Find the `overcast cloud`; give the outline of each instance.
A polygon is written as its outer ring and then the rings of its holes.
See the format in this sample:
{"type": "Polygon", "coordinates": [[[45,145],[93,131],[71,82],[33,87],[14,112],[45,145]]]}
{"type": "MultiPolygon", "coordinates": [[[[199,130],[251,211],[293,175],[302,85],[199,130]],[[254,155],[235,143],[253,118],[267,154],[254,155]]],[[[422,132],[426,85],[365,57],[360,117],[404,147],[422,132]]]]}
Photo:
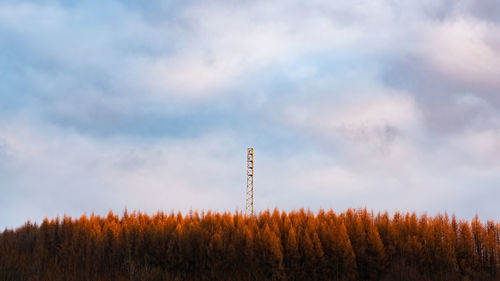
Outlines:
{"type": "Polygon", "coordinates": [[[367,207],[376,211],[397,210],[434,214],[446,211],[463,218],[499,219],[500,209],[500,55],[500,4],[495,1],[395,1],[387,0],[365,1],[220,1],[0,1],[0,227],[17,227],[28,219],[39,221],[44,217],[67,214],[74,216],[93,212],[104,214],[111,209],[120,212],[126,207],[143,211],[205,209],[231,211],[244,209],[246,147],[254,146],[256,153],[255,183],[257,208],[300,208],[344,210],[349,207],[367,207]]]}

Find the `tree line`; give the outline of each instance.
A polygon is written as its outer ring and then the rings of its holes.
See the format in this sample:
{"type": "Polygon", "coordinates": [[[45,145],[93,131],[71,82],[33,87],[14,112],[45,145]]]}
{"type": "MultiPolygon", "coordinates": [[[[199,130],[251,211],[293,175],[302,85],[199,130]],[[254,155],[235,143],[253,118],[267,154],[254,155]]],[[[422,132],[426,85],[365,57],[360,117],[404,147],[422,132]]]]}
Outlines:
{"type": "Polygon", "coordinates": [[[78,218],[69,217],[46,219],[40,224],[28,222],[18,229],[3,231],[0,235],[0,280],[11,281],[48,280],[52,281],[91,280],[266,280],[400,280],[411,281],[500,280],[500,224],[494,221],[481,222],[476,216],[471,222],[444,215],[431,216],[397,212],[391,216],[386,212],[375,214],[365,209],[350,209],[342,213],[322,210],[316,213],[302,210],[285,212],[267,210],[254,217],[240,213],[192,212],[186,215],[159,212],[151,216],[140,212],[125,212],[120,216],[111,212],[106,216],[91,215],[78,218]]]}

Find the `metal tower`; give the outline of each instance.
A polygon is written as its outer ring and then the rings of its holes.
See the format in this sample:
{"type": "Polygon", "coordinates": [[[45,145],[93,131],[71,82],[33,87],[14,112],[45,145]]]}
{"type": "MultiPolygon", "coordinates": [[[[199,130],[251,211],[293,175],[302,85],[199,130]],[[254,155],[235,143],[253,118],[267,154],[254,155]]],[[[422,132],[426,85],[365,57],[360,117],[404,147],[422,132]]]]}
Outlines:
{"type": "Polygon", "coordinates": [[[247,176],[246,197],[246,210],[245,214],[248,215],[254,216],[254,191],[253,180],[254,170],[253,172],[254,164],[254,148],[248,148],[247,151],[247,176]]]}

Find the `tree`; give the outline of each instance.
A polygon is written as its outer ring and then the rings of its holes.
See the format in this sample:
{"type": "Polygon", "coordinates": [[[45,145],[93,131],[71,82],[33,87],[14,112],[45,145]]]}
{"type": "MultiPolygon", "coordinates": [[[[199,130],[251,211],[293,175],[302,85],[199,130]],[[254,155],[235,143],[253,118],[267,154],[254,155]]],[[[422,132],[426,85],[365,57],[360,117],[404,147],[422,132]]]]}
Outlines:
{"type": "Polygon", "coordinates": [[[262,276],[262,279],[269,280],[278,280],[283,274],[283,252],[281,242],[277,234],[271,231],[269,225],[265,224],[263,228],[261,228],[258,234],[256,242],[256,252],[257,258],[260,262],[260,268],[262,276]]]}
{"type": "Polygon", "coordinates": [[[477,266],[476,260],[476,256],[473,237],[470,227],[468,223],[463,221],[459,223],[459,232],[457,244],[456,255],[457,260],[461,275],[462,276],[470,278],[472,277],[475,266],[477,266]]]}

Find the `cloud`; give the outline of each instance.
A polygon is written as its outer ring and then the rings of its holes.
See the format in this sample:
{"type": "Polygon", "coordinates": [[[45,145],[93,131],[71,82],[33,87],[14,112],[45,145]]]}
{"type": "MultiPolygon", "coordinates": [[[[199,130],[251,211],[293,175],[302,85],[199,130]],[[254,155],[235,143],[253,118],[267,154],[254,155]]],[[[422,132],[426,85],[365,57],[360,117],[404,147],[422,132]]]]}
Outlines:
{"type": "MultiPolygon", "coordinates": [[[[260,2],[244,3],[245,7],[215,2],[189,4],[179,9],[176,16],[153,22],[148,21],[136,10],[129,10],[129,3],[112,2],[103,7],[101,3],[88,2],[65,7],[56,2],[45,4],[23,3],[11,3],[3,4],[0,20],[5,25],[6,33],[15,41],[9,48],[36,46],[36,50],[28,49],[23,51],[29,55],[18,75],[22,76],[31,75],[38,79],[37,90],[50,94],[84,88],[92,90],[154,96],[158,98],[197,100],[223,95],[236,86],[243,76],[292,59],[299,56],[328,51],[349,49],[360,40],[363,30],[326,13],[313,6],[313,12],[297,12],[301,3],[280,3],[272,4],[260,2]],[[49,87],[56,81],[59,85],[62,77],[68,85],[49,87]],[[281,14],[289,10],[294,11],[291,15],[281,14]],[[103,9],[111,13],[104,17],[103,9]],[[84,77],[87,83],[78,80],[84,77]],[[66,48],[71,41],[72,48],[66,48]]],[[[343,12],[342,8],[329,7],[336,16],[343,12]]],[[[361,18],[367,11],[360,9],[355,16],[361,18]]],[[[26,56],[13,51],[14,58],[26,56]]]]}
{"type": "Polygon", "coordinates": [[[388,66],[382,76],[387,86],[403,89],[412,94],[425,115],[426,123],[436,134],[452,133],[458,130],[466,130],[471,126],[478,126],[477,119],[496,119],[498,115],[497,110],[500,103],[497,95],[500,85],[497,78],[500,74],[499,62],[500,56],[498,49],[500,29],[498,25],[481,18],[471,17],[468,10],[462,11],[454,11],[454,16],[442,21],[423,21],[417,29],[417,33],[413,34],[415,43],[405,46],[398,51],[398,55],[391,58],[386,62],[388,66]]]}
{"type": "Polygon", "coordinates": [[[244,170],[236,168],[244,157],[236,157],[237,146],[229,136],[219,135],[206,135],[198,138],[179,140],[165,138],[145,143],[132,143],[123,139],[110,139],[98,140],[66,132],[52,126],[34,126],[34,124],[14,122],[8,123],[3,122],[0,127],[0,138],[13,147],[9,159],[1,158],[8,167],[1,166],[0,172],[8,171],[9,179],[2,184],[2,197],[16,204],[2,204],[2,215],[0,219],[2,226],[17,224],[20,218],[30,218],[39,220],[45,216],[61,215],[65,212],[74,215],[93,211],[103,213],[110,209],[121,210],[125,207],[143,209],[150,212],[160,209],[165,210],[180,210],[187,211],[191,208],[203,209],[233,210],[240,206],[239,202],[232,200],[239,193],[232,184],[237,183],[242,187],[244,179],[244,170]]]}
{"type": "Polygon", "coordinates": [[[468,218],[478,212],[489,219],[499,213],[495,199],[498,170],[499,90],[499,37],[498,13],[491,1],[372,1],[356,3],[349,1],[217,1],[115,1],[104,3],[97,1],[4,1],[0,6],[0,174],[4,180],[1,187],[0,225],[18,225],[29,217],[37,219],[44,215],[120,210],[125,206],[147,210],[205,208],[232,210],[243,203],[241,190],[244,186],[244,153],[247,146],[256,146],[257,207],[328,207],[346,208],[366,205],[378,209],[401,209],[436,212],[446,209],[468,218]]]}
{"type": "MultiPolygon", "coordinates": [[[[237,83],[243,76],[292,59],[298,56],[330,50],[347,48],[359,39],[360,33],[357,29],[337,24],[336,20],[324,14],[302,13],[298,21],[296,17],[280,15],[288,7],[282,3],[272,4],[258,1],[253,3],[241,3],[245,7],[216,2],[209,2],[191,6],[181,13],[183,22],[190,27],[186,35],[180,38],[185,44],[182,50],[171,55],[143,59],[139,63],[141,72],[146,74],[145,80],[150,90],[161,93],[170,91],[172,95],[190,98],[225,93],[237,83]]],[[[292,2],[291,7],[299,4],[292,2]]]]}
{"type": "MultiPolygon", "coordinates": [[[[311,136],[321,144],[321,150],[327,160],[291,174],[296,175],[289,180],[301,186],[307,186],[307,181],[311,182],[310,193],[303,194],[301,198],[309,198],[310,202],[317,202],[329,206],[331,198],[336,198],[336,206],[362,205],[366,202],[378,209],[401,210],[425,210],[434,213],[444,209],[456,213],[460,216],[476,212],[493,214],[490,208],[482,207],[478,204],[491,205],[492,201],[477,194],[498,193],[492,189],[498,179],[498,150],[496,122],[487,112],[488,107],[484,100],[469,96],[456,100],[461,108],[467,108],[471,111],[481,111],[487,115],[474,121],[467,120],[470,129],[439,133],[430,129],[427,108],[420,106],[414,98],[413,93],[396,91],[384,88],[377,89],[373,84],[370,91],[357,90],[340,94],[336,93],[328,98],[323,97],[311,98],[309,103],[289,103],[282,112],[281,122],[311,136]],[[471,182],[480,183],[471,188],[471,182]]],[[[456,107],[442,109],[442,111],[451,110],[456,107]]]]}
{"type": "Polygon", "coordinates": [[[470,20],[459,19],[436,26],[429,26],[429,31],[425,39],[426,46],[422,46],[423,55],[429,65],[429,68],[441,74],[440,76],[450,79],[456,82],[494,88],[500,85],[497,78],[500,73],[500,54],[495,42],[488,42],[490,38],[500,35],[499,30],[483,22],[470,20]]]}
{"type": "Polygon", "coordinates": [[[369,90],[359,90],[347,93],[342,93],[341,98],[329,100],[323,97],[308,104],[299,104],[289,105],[283,112],[283,120],[293,126],[307,130],[328,142],[332,142],[336,144],[364,146],[370,150],[374,150],[381,153],[386,153],[390,151],[391,144],[399,137],[412,137],[411,134],[417,133],[422,125],[421,113],[410,95],[377,89],[373,87],[369,90]]]}

